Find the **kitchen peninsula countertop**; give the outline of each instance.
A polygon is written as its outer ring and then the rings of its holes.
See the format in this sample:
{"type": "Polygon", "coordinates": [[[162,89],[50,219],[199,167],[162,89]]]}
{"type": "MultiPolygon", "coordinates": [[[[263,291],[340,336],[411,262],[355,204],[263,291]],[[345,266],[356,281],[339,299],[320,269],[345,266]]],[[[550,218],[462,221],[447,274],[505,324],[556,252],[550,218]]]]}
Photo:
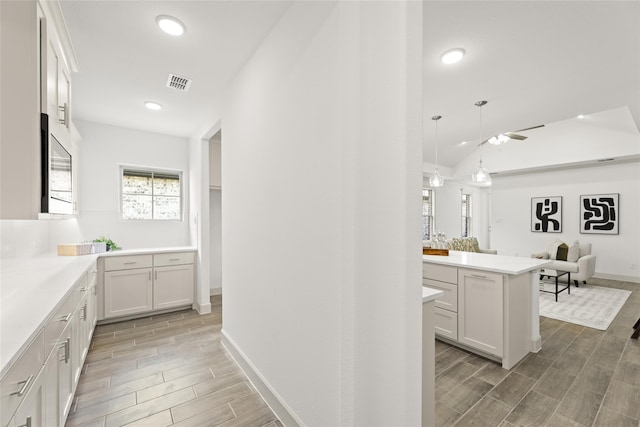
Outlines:
{"type": "Polygon", "coordinates": [[[16,360],[31,343],[38,333],[65,298],[81,275],[100,257],[108,257],[124,255],[151,254],[177,252],[197,251],[197,247],[187,246],[117,250],[103,253],[77,256],[59,256],[54,253],[28,258],[2,258],[0,266],[0,379],[4,376],[16,360]]]}
{"type": "Polygon", "coordinates": [[[538,259],[532,258],[507,256],[488,254],[457,251],[450,251],[448,256],[423,255],[423,261],[436,264],[480,270],[512,275],[518,275],[527,272],[537,270],[546,265],[550,264],[551,260],[538,259]]]}

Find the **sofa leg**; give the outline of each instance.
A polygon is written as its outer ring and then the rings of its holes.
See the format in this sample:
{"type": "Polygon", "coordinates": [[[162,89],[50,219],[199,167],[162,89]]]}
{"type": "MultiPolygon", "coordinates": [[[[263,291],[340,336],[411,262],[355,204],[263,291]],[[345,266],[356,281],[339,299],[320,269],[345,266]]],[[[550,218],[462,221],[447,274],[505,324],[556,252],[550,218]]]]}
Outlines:
{"type": "MultiPolygon", "coordinates": [[[[574,284],[576,287],[580,287],[579,286],[578,280],[574,280],[574,284]]],[[[586,282],[587,281],[583,282],[586,283],[586,282]]]]}
{"type": "Polygon", "coordinates": [[[583,284],[587,284],[586,279],[584,282],[583,280],[583,284]]]}

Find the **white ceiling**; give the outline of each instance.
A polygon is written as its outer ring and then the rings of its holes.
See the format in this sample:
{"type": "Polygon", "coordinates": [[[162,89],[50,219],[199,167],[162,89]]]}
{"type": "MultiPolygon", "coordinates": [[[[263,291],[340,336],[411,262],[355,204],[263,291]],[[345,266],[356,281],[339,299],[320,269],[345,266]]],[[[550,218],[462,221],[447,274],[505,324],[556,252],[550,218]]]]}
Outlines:
{"type": "Polygon", "coordinates": [[[438,114],[444,117],[438,122],[438,160],[441,165],[452,167],[478,148],[480,129],[480,113],[474,102],[487,99],[488,104],[482,107],[483,137],[573,118],[580,114],[589,114],[624,106],[629,106],[636,124],[640,126],[640,1],[426,1],[425,5],[424,44],[424,161],[435,163],[435,127],[431,117],[438,114]],[[454,65],[443,65],[439,59],[442,52],[455,47],[463,47],[467,53],[463,61],[454,65]]]}
{"type": "Polygon", "coordinates": [[[78,60],[80,71],[72,76],[73,86],[73,118],[185,137],[202,136],[219,119],[221,99],[224,89],[251,56],[291,3],[287,1],[126,1],[61,0],[61,6],[78,60]],[[179,38],[162,33],[155,21],[158,15],[173,15],[187,26],[186,33],[179,38]],[[194,80],[188,92],[181,92],[165,87],[170,72],[194,80]],[[142,104],[148,100],[159,102],[164,108],[160,111],[150,111],[142,104]]]}
{"type": "MultiPolygon", "coordinates": [[[[439,123],[439,163],[450,168],[476,150],[479,136],[479,110],[473,103],[482,99],[489,101],[483,109],[483,136],[553,122],[628,105],[637,125],[640,121],[640,1],[479,1],[425,1],[424,44],[424,162],[434,163],[434,127],[430,117],[438,113],[443,116],[439,123]],[[446,66],[439,62],[440,54],[451,47],[463,47],[468,53],[460,64],[446,66]]],[[[61,5],[80,65],[80,72],[73,75],[74,118],[186,137],[203,135],[218,118],[223,91],[292,2],[288,1],[153,1],[114,1],[62,0],[61,5]],[[173,15],[187,25],[185,36],[175,38],[162,33],[155,24],[155,17],[162,14],[173,15]],[[169,72],[194,79],[189,92],[181,93],[165,87],[169,72]],[[149,111],[142,105],[148,99],[165,105],[161,112],[149,111]]]]}

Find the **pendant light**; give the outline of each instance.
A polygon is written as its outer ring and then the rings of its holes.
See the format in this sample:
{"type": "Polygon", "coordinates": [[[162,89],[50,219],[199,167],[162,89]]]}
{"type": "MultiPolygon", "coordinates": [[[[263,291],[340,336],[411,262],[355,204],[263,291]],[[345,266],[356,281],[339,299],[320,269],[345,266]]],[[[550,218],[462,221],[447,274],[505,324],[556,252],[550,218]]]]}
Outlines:
{"type": "Polygon", "coordinates": [[[435,154],[436,166],[434,175],[429,178],[429,183],[431,187],[442,187],[444,184],[444,179],[440,175],[438,169],[438,143],[437,139],[438,135],[438,120],[442,118],[439,114],[431,118],[435,121],[435,141],[436,149],[435,154]]]}
{"type": "MultiPolygon", "coordinates": [[[[477,169],[473,173],[471,177],[473,182],[478,184],[491,185],[491,178],[489,173],[486,168],[483,167],[482,158],[482,143],[480,151],[481,149],[479,164],[477,169]]],[[[474,103],[480,110],[480,144],[483,141],[482,136],[482,107],[488,103],[484,100],[474,103]]]]}

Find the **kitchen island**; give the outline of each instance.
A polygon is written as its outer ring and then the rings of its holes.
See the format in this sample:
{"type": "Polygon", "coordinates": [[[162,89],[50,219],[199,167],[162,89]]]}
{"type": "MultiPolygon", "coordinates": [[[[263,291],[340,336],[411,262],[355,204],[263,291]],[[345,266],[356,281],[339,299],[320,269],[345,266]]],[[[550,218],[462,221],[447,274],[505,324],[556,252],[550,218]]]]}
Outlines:
{"type": "Polygon", "coordinates": [[[437,338],[449,343],[502,363],[503,368],[510,369],[530,352],[538,352],[541,348],[541,339],[539,331],[539,309],[538,298],[539,286],[538,271],[551,261],[529,258],[450,251],[448,256],[423,255],[423,285],[443,291],[443,295],[435,302],[435,329],[437,338]]]}

